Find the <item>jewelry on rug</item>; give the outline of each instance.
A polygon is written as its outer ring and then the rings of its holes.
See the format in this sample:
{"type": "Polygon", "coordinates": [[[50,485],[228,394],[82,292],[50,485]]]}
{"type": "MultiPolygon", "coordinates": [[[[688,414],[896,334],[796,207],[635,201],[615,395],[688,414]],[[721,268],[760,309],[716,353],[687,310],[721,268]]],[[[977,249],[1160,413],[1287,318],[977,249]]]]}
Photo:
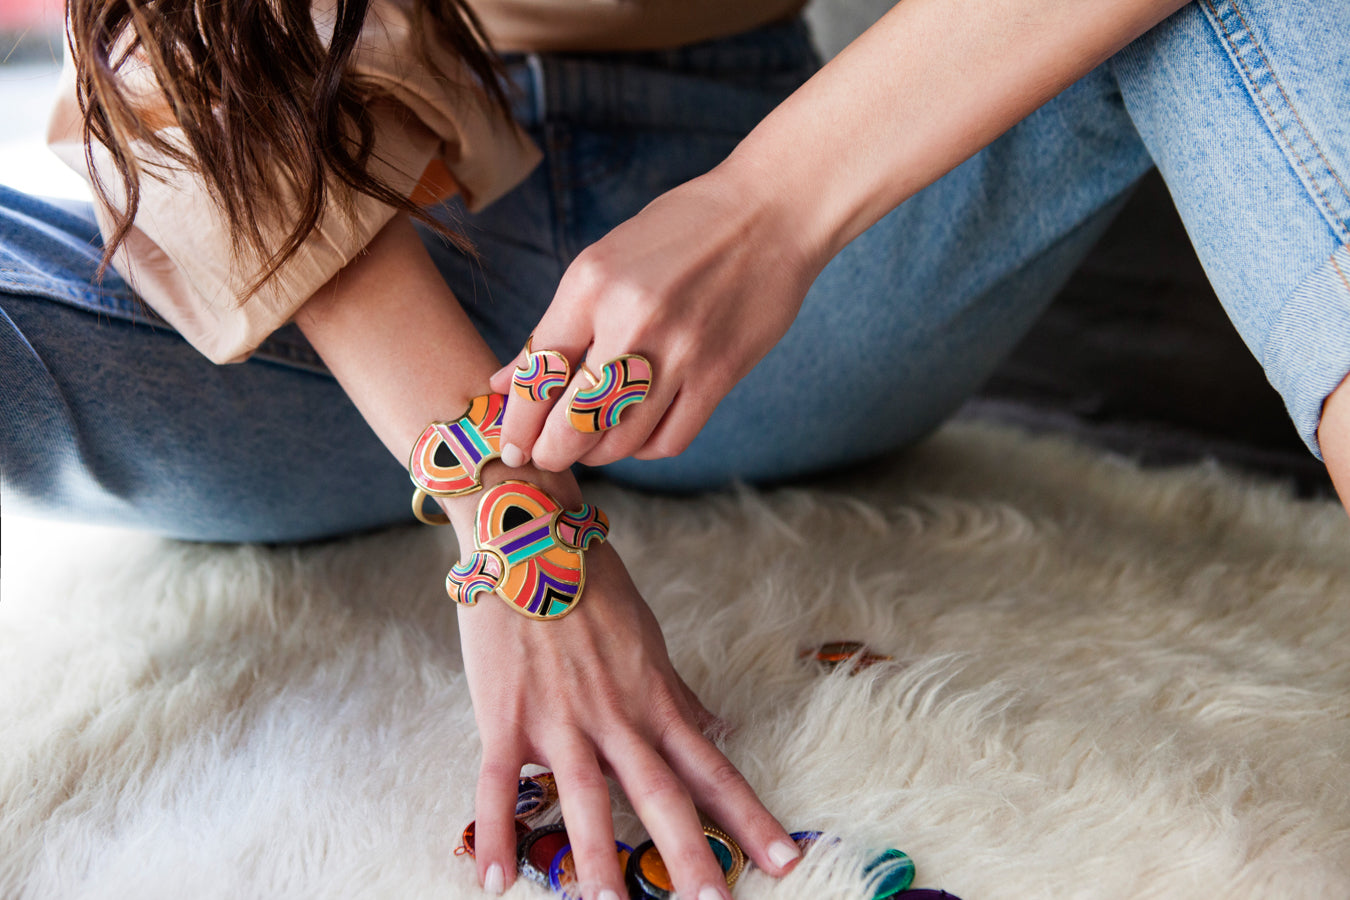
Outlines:
{"type": "MultiPolygon", "coordinates": [[[[551,772],[543,772],[519,777],[518,792],[515,809],[515,823],[517,843],[533,831],[530,822],[543,816],[556,806],[558,799],[556,780],[551,772]]],[[[474,855],[476,820],[470,822],[463,832],[460,846],[455,851],[456,855],[474,855]]]]}
{"type": "Polygon", "coordinates": [[[474,605],[483,593],[494,592],[522,614],[539,619],[556,619],[573,610],[585,583],[584,549],[608,536],[608,521],[602,510],[584,502],[577,511],[565,510],[545,490],[524,481],[507,480],[488,490],[480,501],[476,519],[474,551],[451,569],[445,581],[449,597],[464,605],[474,605]]]}
{"type": "Polygon", "coordinates": [[[711,822],[704,819],[703,824],[704,833],[723,871],[729,887],[734,886],[746,867],[747,858],[743,850],[729,834],[711,822]]]}
{"type": "Polygon", "coordinates": [[[415,516],[426,524],[442,525],[449,521],[442,511],[427,513],[423,506],[428,496],[451,497],[471,493],[481,488],[481,470],[490,461],[500,457],[500,437],[506,398],[498,394],[486,394],[473,399],[465,413],[455,421],[430,423],[412,448],[408,465],[409,475],[415,486],[412,505],[415,516]]]}
{"type": "Polygon", "coordinates": [[[814,648],[809,648],[801,651],[800,658],[806,660],[813,659],[829,670],[852,664],[855,672],[883,662],[894,661],[894,656],[873,653],[862,641],[834,641],[824,643],[814,648]]]}
{"type": "MultiPolygon", "coordinates": [[[[674,896],[673,880],[654,842],[648,840],[632,851],[625,874],[625,880],[633,897],[651,900],[671,900],[674,896]]],[[[734,886],[746,867],[746,856],[737,843],[722,829],[706,821],[702,825],[705,835],[723,872],[729,887],[734,886]]]]}
{"type": "Polygon", "coordinates": [[[513,391],[517,396],[534,401],[550,400],[565,387],[570,378],[570,365],[564,354],[551,350],[532,350],[532,334],[524,347],[525,359],[518,366],[512,376],[513,391]]]}
{"type": "Polygon", "coordinates": [[[823,836],[823,832],[815,830],[808,830],[790,833],[789,837],[803,854],[807,853],[823,836]]]}
{"type": "MultiPolygon", "coordinates": [[[[564,823],[539,826],[532,830],[525,822],[546,811],[556,800],[556,783],[551,772],[520,777],[516,810],[517,866],[521,876],[569,897],[568,889],[578,881],[570,841],[564,823]]],[[[871,900],[890,900],[903,892],[904,900],[960,900],[955,895],[936,889],[912,889],[916,866],[908,855],[894,848],[872,854],[862,873],[871,881],[871,900]]],[[[671,900],[675,897],[673,880],[654,842],[648,839],[634,849],[619,840],[614,843],[630,894],[635,900],[671,900]]],[[[728,833],[704,817],[701,825],[730,888],[749,864],[745,853],[728,833]]],[[[822,840],[837,845],[839,839],[816,830],[791,832],[790,837],[804,854],[822,840]]],[[[475,855],[475,822],[470,822],[463,832],[461,845],[455,855],[475,855]]]]}
{"type": "Polygon", "coordinates": [[[545,826],[535,829],[520,841],[517,854],[518,870],[521,875],[543,887],[549,887],[549,872],[553,861],[564,847],[571,845],[564,825],[558,824],[545,826]]]}
{"type": "Polygon", "coordinates": [[[631,897],[646,900],[671,900],[674,894],[673,880],[659,852],[651,840],[647,840],[634,849],[629,858],[625,873],[625,880],[631,897]]]}
{"type": "Polygon", "coordinates": [[[555,806],[559,798],[555,776],[550,772],[544,772],[521,777],[518,782],[518,794],[515,811],[516,820],[526,821],[542,816],[555,806]]]}
{"type": "MultiPolygon", "coordinates": [[[[467,855],[474,858],[475,848],[476,819],[467,825],[462,834],[460,846],[454,851],[456,855],[467,855]]],[[[531,828],[523,821],[516,819],[514,823],[515,827],[517,844],[531,833],[531,828]]]]}
{"type": "Polygon", "coordinates": [[[653,368],[646,358],[637,354],[627,354],[605,363],[598,377],[583,363],[578,372],[589,381],[591,386],[577,391],[569,402],[567,411],[569,423],[578,431],[585,433],[600,433],[617,425],[624,410],[643,401],[650,390],[654,379],[653,368]]]}
{"type": "Polygon", "coordinates": [[[872,900],[886,900],[906,890],[913,882],[915,875],[915,866],[910,857],[901,851],[892,848],[884,851],[872,859],[863,869],[864,876],[877,878],[873,888],[872,900]]]}
{"type": "MultiPolygon", "coordinates": [[[[562,892],[567,896],[567,889],[578,882],[575,862],[570,843],[559,851],[552,861],[549,868],[549,886],[555,891],[562,892]]],[[[620,870],[625,870],[633,849],[622,842],[615,841],[620,870]]]]}

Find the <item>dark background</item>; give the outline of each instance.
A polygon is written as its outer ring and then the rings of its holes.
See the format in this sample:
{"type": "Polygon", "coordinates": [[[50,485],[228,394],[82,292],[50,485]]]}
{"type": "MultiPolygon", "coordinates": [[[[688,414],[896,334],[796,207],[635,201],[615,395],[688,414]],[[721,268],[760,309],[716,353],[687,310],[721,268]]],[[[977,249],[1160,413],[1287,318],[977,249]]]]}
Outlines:
{"type": "Polygon", "coordinates": [[[1334,496],[1324,466],[1307,450],[1290,422],[1280,398],[1233,327],[1211,289],[1159,175],[1147,175],[1113,225],[1023,341],[962,415],[1011,422],[1039,430],[1063,430],[1150,464],[1174,464],[1210,457],[1244,469],[1291,480],[1302,496],[1334,496]]]}

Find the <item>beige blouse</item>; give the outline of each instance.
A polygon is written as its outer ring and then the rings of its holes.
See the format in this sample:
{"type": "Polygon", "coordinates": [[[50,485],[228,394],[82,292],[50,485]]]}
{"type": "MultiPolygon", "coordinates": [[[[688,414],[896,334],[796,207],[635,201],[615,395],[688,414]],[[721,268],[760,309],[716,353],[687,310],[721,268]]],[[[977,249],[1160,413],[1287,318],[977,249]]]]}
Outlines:
{"type": "MultiPolygon", "coordinates": [[[[274,330],[291,319],[300,306],[360,251],[393,216],[392,209],[366,196],[357,197],[354,221],[331,208],[298,252],[250,298],[242,299],[261,267],[240,264],[232,254],[227,225],[198,176],[173,166],[141,180],[142,197],[132,230],[112,264],[143,298],[203,354],[218,363],[243,361],[274,330]]],[[[357,75],[383,86],[395,100],[375,110],[377,172],[399,191],[421,202],[436,202],[458,192],[471,210],[483,207],[522,181],[541,155],[515,124],[492,109],[473,86],[472,78],[452,53],[433,50],[429,59],[417,52],[411,0],[373,0],[370,17],[353,60],[357,75]]],[[[477,0],[474,5],[495,45],[502,50],[605,49],[671,46],[739,31],[793,12],[802,0],[477,0]]],[[[89,169],[82,144],[73,66],[68,54],[47,140],[59,157],[87,179],[100,178],[111,188],[118,183],[107,150],[95,144],[89,169]]],[[[123,73],[125,89],[156,97],[153,78],[145,68],[123,73]]],[[[108,234],[110,219],[107,209],[95,208],[101,228],[108,234]]],[[[172,124],[158,133],[172,142],[182,131],[172,124]]],[[[147,149],[141,159],[148,165],[165,164],[147,149]]],[[[315,3],[316,22],[324,21],[321,3],[315,3]]]]}

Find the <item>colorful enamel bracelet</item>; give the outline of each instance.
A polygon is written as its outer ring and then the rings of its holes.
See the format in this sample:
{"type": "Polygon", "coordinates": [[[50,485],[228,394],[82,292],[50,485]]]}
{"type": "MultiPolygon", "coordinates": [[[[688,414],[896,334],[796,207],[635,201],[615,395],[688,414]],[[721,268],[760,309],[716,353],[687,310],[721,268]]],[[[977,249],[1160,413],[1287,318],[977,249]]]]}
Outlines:
{"type": "Polygon", "coordinates": [[[505,408],[505,396],[497,394],[486,394],[473,399],[465,413],[455,421],[430,423],[412,449],[408,465],[409,476],[416,487],[412,500],[413,515],[426,524],[445,525],[449,518],[439,511],[427,513],[424,507],[427,496],[452,497],[472,493],[482,488],[481,471],[487,463],[501,456],[500,437],[505,408]]]}
{"type": "Polygon", "coordinates": [[[507,480],[486,491],[479,504],[475,528],[475,550],[452,568],[445,581],[448,594],[459,604],[474,605],[483,593],[494,592],[522,614],[539,619],[556,619],[573,610],[586,582],[584,551],[591,543],[605,540],[608,532],[608,518],[596,507],[583,503],[578,510],[566,510],[544,490],[525,481],[507,480]]]}

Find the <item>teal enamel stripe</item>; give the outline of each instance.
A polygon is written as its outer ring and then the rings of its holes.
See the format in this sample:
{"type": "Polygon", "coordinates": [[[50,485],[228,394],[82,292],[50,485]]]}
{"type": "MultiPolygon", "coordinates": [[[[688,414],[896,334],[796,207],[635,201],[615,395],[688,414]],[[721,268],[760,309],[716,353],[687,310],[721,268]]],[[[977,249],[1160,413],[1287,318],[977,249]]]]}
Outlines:
{"type": "Polygon", "coordinates": [[[496,453],[496,452],[483,437],[478,428],[472,426],[465,429],[466,434],[470,437],[476,449],[481,457],[485,458],[496,453]]]}
{"type": "Polygon", "coordinates": [[[533,542],[517,548],[507,555],[507,560],[510,566],[545,552],[555,546],[554,540],[549,532],[545,531],[540,538],[533,542]]]}

